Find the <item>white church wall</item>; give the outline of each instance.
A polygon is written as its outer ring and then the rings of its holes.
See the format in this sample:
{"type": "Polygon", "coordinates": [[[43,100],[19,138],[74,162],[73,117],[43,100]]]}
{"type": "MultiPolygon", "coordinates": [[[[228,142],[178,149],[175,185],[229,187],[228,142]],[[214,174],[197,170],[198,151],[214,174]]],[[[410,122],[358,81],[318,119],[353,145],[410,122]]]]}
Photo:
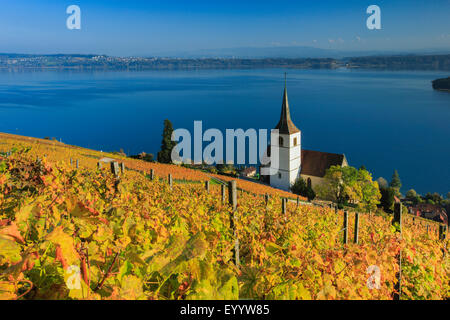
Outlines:
{"type": "Polygon", "coordinates": [[[298,133],[295,133],[289,136],[290,144],[289,146],[291,147],[295,147],[296,145],[294,143],[295,138],[297,138],[297,146],[300,146],[301,144],[301,137],[300,132],[296,132],[298,133]]]}
{"type": "Polygon", "coordinates": [[[289,156],[289,170],[295,170],[299,168],[301,164],[301,137],[300,132],[293,134],[289,137],[290,141],[289,156]],[[294,142],[295,138],[297,140],[297,144],[295,146],[294,142]]]}
{"type": "Polygon", "coordinates": [[[290,185],[289,187],[294,184],[298,177],[299,177],[300,173],[300,169],[296,169],[298,170],[293,170],[289,172],[289,179],[290,185]]]}
{"type": "Polygon", "coordinates": [[[270,181],[270,186],[288,191],[289,191],[291,186],[296,180],[300,174],[301,156],[301,148],[300,133],[294,133],[296,134],[288,135],[281,134],[279,135],[283,140],[283,145],[279,147],[279,139],[271,138],[271,152],[278,152],[279,156],[279,170],[277,174],[271,176],[270,181]],[[294,146],[295,138],[297,143],[294,146]]]}
{"type": "MultiPolygon", "coordinates": [[[[278,161],[278,165],[280,169],[289,170],[289,159],[290,157],[289,152],[290,154],[289,148],[285,147],[289,141],[289,135],[280,134],[279,137],[283,138],[283,144],[281,147],[279,144],[279,139],[273,136],[271,136],[271,154],[278,154],[279,159],[278,161]]],[[[275,168],[273,169],[277,169],[279,168],[275,168]]]]}
{"type": "Polygon", "coordinates": [[[270,179],[270,185],[275,188],[281,189],[287,191],[289,191],[290,190],[289,179],[290,172],[282,171],[280,171],[276,174],[271,176],[270,179]],[[281,174],[281,178],[280,176],[281,174]]]}

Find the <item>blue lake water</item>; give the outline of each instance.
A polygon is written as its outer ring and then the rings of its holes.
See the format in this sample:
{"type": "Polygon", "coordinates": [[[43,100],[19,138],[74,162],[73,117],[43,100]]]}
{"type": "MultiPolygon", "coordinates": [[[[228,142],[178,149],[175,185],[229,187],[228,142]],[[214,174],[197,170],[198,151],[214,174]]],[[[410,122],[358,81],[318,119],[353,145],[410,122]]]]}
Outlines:
{"type": "MultiPolygon", "coordinates": [[[[150,152],[156,154],[159,149],[164,118],[170,119],[175,128],[193,129],[193,120],[203,120],[203,130],[210,128],[244,128],[273,128],[279,120],[284,80],[284,70],[269,69],[265,70],[213,70],[191,71],[113,72],[50,72],[0,73],[0,131],[35,137],[55,137],[66,143],[106,151],[123,149],[127,153],[150,152]]],[[[441,72],[339,70],[288,70],[288,93],[293,121],[302,132],[302,148],[345,154],[350,164],[356,167],[363,165],[373,173],[374,179],[382,176],[390,180],[394,168],[398,170],[403,183],[403,191],[413,188],[420,193],[437,192],[444,194],[450,191],[450,93],[432,91],[430,80],[449,75],[441,72]]]]}

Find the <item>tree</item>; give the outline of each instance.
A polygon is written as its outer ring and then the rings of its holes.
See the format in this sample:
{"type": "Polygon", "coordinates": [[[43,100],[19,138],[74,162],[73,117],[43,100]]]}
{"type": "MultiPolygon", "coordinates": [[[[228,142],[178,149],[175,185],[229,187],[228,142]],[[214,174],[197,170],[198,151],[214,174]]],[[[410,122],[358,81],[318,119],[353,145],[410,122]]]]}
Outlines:
{"type": "Polygon", "coordinates": [[[291,187],[291,191],[295,194],[297,194],[307,198],[309,202],[310,201],[314,199],[316,195],[314,191],[306,182],[303,178],[299,177],[291,187]]]}
{"type": "Polygon", "coordinates": [[[363,169],[359,170],[350,166],[340,167],[342,166],[331,166],[326,172],[324,179],[324,183],[317,187],[319,195],[323,198],[331,200],[335,202],[341,207],[349,202],[357,203],[360,208],[367,211],[373,210],[379,202],[381,196],[378,184],[376,181],[372,181],[372,176],[367,170],[363,169]]]}
{"type": "Polygon", "coordinates": [[[420,203],[424,202],[421,196],[419,195],[417,195],[411,199],[414,206],[415,205],[416,205],[420,203]]]}
{"type": "Polygon", "coordinates": [[[397,194],[399,194],[400,190],[400,189],[402,186],[402,184],[397,170],[394,171],[394,172],[389,186],[397,190],[397,194]]]}
{"type": "Polygon", "coordinates": [[[148,162],[152,162],[154,161],[154,157],[153,154],[150,153],[148,154],[144,152],[141,153],[137,155],[133,155],[129,156],[130,158],[139,159],[148,162]]]}
{"type": "Polygon", "coordinates": [[[351,199],[353,192],[352,193],[353,185],[356,183],[358,172],[356,168],[349,166],[344,167],[338,166],[331,166],[326,172],[324,179],[324,183],[318,186],[317,189],[319,196],[322,198],[331,200],[339,205],[343,205],[351,199]]]}
{"type": "Polygon", "coordinates": [[[367,212],[375,210],[377,206],[380,202],[381,196],[380,190],[377,182],[372,180],[372,176],[368,171],[364,169],[360,169],[358,172],[358,180],[357,187],[360,188],[360,192],[361,198],[359,203],[359,207],[367,212]]]}
{"type": "Polygon", "coordinates": [[[380,188],[381,197],[380,202],[381,207],[387,212],[392,212],[392,208],[394,204],[394,195],[395,197],[397,190],[391,187],[385,187],[387,188],[382,187],[384,188],[380,188]]]}
{"type": "Polygon", "coordinates": [[[172,161],[171,157],[172,149],[176,146],[176,142],[172,141],[172,134],[174,130],[172,124],[168,119],[164,120],[164,127],[162,137],[163,137],[162,142],[161,149],[158,153],[157,158],[158,162],[165,163],[171,163],[172,161]]]}
{"type": "Polygon", "coordinates": [[[225,164],[216,164],[216,167],[219,173],[222,174],[237,174],[237,168],[232,163],[229,163],[225,164]]]}
{"type": "Polygon", "coordinates": [[[416,191],[413,189],[411,189],[407,191],[406,196],[407,199],[414,199],[417,195],[416,191]]]}
{"type": "Polygon", "coordinates": [[[386,188],[388,187],[388,183],[386,179],[382,177],[379,177],[376,181],[378,182],[379,188],[386,188]]]}
{"type": "Polygon", "coordinates": [[[419,203],[423,202],[422,198],[421,197],[414,189],[411,189],[407,191],[406,195],[406,199],[407,199],[412,202],[413,205],[417,205],[419,203]]]}
{"type": "Polygon", "coordinates": [[[443,198],[439,193],[435,192],[436,193],[432,193],[434,194],[432,195],[435,202],[441,204],[441,203],[444,199],[443,198]]]}
{"type": "Polygon", "coordinates": [[[440,204],[443,200],[442,196],[440,194],[436,193],[434,193],[432,194],[428,192],[425,196],[425,200],[429,203],[434,204],[440,204]]]}

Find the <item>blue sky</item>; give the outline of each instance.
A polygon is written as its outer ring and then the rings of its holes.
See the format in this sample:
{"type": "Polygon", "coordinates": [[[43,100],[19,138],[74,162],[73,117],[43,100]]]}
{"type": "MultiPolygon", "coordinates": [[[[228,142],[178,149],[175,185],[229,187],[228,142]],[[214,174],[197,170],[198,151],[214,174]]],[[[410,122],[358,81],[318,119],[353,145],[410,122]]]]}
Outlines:
{"type": "Polygon", "coordinates": [[[450,49],[450,0],[394,0],[384,1],[344,0],[306,1],[262,0],[256,1],[234,0],[220,1],[210,0],[185,1],[168,0],[158,1],[122,0],[2,0],[0,15],[0,52],[41,53],[93,53],[113,55],[150,55],[164,52],[243,47],[298,46],[297,45],[346,50],[391,50],[450,49]],[[82,15],[81,30],[67,30],[66,25],[66,7],[74,4],[80,6],[82,15]],[[374,3],[381,8],[381,30],[368,30],[366,26],[366,8],[374,3]]]}

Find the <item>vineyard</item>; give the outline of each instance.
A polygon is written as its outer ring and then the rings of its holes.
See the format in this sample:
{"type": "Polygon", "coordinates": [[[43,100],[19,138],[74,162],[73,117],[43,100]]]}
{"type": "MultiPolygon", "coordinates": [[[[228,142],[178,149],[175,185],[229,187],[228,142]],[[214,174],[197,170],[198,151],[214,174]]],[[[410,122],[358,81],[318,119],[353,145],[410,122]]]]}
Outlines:
{"type": "Polygon", "coordinates": [[[73,160],[73,165],[78,159],[79,166],[84,168],[95,169],[99,160],[104,157],[107,158],[112,158],[124,163],[127,168],[136,171],[148,174],[153,170],[154,174],[159,177],[166,178],[170,173],[175,180],[202,182],[207,181],[214,177],[224,181],[237,181],[238,187],[243,190],[256,194],[266,194],[291,198],[297,198],[297,195],[264,185],[226,176],[213,174],[210,175],[201,171],[187,168],[177,165],[159,163],[127,158],[120,155],[86,149],[74,146],[65,145],[59,142],[0,133],[0,151],[6,152],[13,149],[17,146],[24,145],[31,148],[28,153],[36,158],[45,156],[49,162],[68,161],[73,160]]]}
{"type": "MultiPolygon", "coordinates": [[[[223,198],[221,186],[211,185],[207,191],[202,183],[173,183],[172,187],[166,179],[168,173],[178,180],[209,181],[208,174],[175,166],[149,163],[113,156],[126,165],[127,170],[115,176],[108,167],[97,168],[98,158],[114,155],[43,141],[20,141],[11,137],[0,137],[0,151],[13,151],[0,157],[0,299],[279,299],[393,299],[400,269],[398,259],[401,255],[401,299],[446,299],[450,296],[448,239],[440,239],[437,225],[403,216],[401,234],[390,216],[359,214],[358,243],[343,243],[344,211],[287,202],[283,211],[282,198],[289,195],[268,191],[259,185],[237,181],[238,187],[248,192],[237,192],[236,211],[223,198]],[[80,160],[80,166],[70,165],[70,158],[80,160]],[[153,169],[156,176],[152,180],[147,173],[153,169]],[[271,193],[267,201],[261,194],[271,193]]],[[[351,222],[346,231],[350,240],[355,232],[351,222]]],[[[346,217],[352,222],[355,214],[350,212],[346,217]]]]}

